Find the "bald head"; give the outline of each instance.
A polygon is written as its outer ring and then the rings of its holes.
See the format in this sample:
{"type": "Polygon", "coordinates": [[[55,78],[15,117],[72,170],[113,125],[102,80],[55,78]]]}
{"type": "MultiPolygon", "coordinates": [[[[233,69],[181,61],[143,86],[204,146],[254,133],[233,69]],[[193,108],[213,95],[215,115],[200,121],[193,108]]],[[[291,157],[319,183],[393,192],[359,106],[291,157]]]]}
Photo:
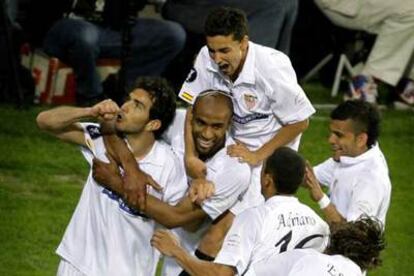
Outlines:
{"type": "Polygon", "coordinates": [[[230,118],[229,117],[230,120],[233,114],[233,103],[231,97],[227,94],[229,93],[219,90],[208,90],[201,92],[197,97],[193,106],[193,110],[200,108],[200,102],[202,107],[202,108],[206,108],[207,106],[213,109],[218,110],[222,112],[229,112],[230,118]]]}

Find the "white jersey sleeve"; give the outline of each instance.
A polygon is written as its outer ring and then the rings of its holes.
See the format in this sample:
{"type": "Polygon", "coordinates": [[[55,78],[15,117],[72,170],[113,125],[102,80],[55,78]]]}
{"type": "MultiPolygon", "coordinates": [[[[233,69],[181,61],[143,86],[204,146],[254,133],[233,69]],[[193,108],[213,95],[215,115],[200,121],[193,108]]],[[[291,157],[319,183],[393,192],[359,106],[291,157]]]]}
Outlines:
{"type": "Polygon", "coordinates": [[[93,158],[97,156],[97,151],[105,151],[105,149],[102,139],[97,139],[102,137],[100,130],[100,125],[95,123],[80,123],[81,127],[83,128],[86,146],[81,146],[81,151],[84,157],[89,164],[91,167],[92,165],[93,158]]]}
{"type": "Polygon", "coordinates": [[[312,249],[297,249],[278,254],[274,254],[252,265],[245,275],[251,276],[255,275],[260,276],[317,276],[348,275],[357,276],[362,275],[360,268],[350,260],[340,255],[336,255],[332,256],[323,254],[312,249]]]}
{"type": "Polygon", "coordinates": [[[236,268],[240,276],[245,271],[249,263],[251,255],[256,244],[258,243],[263,224],[263,220],[256,208],[251,208],[241,213],[240,215],[236,216],[234,221],[224,240],[222,247],[214,262],[236,268]]]}
{"type": "Polygon", "coordinates": [[[332,158],[329,158],[329,159],[319,164],[313,168],[316,177],[320,184],[326,186],[330,187],[334,179],[334,170],[336,163],[332,158]]]}
{"type": "Polygon", "coordinates": [[[247,189],[249,185],[251,176],[251,168],[246,164],[239,163],[236,158],[229,157],[224,151],[219,154],[221,158],[220,163],[215,165],[217,172],[212,172],[208,167],[207,174],[207,179],[215,184],[215,192],[212,197],[203,202],[202,208],[211,219],[214,220],[231,207],[233,206],[247,189]]]}
{"type": "Polygon", "coordinates": [[[304,92],[297,82],[296,75],[289,59],[287,56],[280,52],[272,52],[270,57],[267,61],[269,65],[268,72],[277,71],[278,74],[270,74],[266,76],[270,85],[271,89],[266,92],[271,101],[271,105],[274,115],[281,121],[283,125],[295,123],[309,118],[315,111],[315,110],[304,92]]]}
{"type": "Polygon", "coordinates": [[[198,94],[208,89],[211,89],[211,78],[208,71],[207,72],[206,66],[209,61],[208,51],[205,45],[200,51],[196,59],[194,66],[191,70],[182,86],[182,87],[179,93],[179,97],[188,103],[193,104],[198,94]]]}

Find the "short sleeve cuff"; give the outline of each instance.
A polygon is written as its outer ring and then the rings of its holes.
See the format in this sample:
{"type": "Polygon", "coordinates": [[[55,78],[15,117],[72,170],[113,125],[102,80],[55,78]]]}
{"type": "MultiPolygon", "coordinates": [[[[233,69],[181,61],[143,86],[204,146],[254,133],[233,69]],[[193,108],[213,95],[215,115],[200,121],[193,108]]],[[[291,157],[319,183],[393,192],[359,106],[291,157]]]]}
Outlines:
{"type": "Polygon", "coordinates": [[[290,115],[280,119],[285,124],[291,124],[306,120],[307,119],[316,112],[316,111],[311,104],[309,104],[303,107],[298,111],[293,114],[290,115]]]}
{"type": "Polygon", "coordinates": [[[234,254],[229,254],[230,252],[223,253],[219,252],[219,255],[215,258],[214,263],[220,264],[228,266],[234,267],[237,269],[238,275],[243,275],[243,273],[246,268],[246,266],[242,264],[242,262],[241,261],[234,258],[234,254]]]}

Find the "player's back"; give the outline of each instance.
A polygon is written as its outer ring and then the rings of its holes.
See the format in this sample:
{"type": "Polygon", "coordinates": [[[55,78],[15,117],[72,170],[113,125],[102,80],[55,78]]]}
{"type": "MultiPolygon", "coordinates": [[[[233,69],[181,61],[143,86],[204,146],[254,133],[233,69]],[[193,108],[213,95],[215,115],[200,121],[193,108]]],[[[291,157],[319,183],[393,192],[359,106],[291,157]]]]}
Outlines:
{"type": "Polygon", "coordinates": [[[341,255],[328,255],[318,252],[313,249],[296,249],[279,254],[273,254],[251,265],[245,275],[248,276],[300,276],[304,275],[309,276],[330,276],[334,275],[349,276],[358,276],[362,275],[361,269],[351,260],[341,255]]]}

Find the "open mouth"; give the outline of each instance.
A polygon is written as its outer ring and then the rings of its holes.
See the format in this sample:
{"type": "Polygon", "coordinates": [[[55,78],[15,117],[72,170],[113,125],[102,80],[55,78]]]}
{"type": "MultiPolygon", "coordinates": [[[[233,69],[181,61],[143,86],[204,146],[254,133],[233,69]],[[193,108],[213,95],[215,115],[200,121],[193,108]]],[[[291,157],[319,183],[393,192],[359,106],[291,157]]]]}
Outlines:
{"type": "Polygon", "coordinates": [[[222,71],[226,71],[229,67],[229,65],[227,64],[222,64],[224,65],[219,65],[219,69],[222,71]]]}

